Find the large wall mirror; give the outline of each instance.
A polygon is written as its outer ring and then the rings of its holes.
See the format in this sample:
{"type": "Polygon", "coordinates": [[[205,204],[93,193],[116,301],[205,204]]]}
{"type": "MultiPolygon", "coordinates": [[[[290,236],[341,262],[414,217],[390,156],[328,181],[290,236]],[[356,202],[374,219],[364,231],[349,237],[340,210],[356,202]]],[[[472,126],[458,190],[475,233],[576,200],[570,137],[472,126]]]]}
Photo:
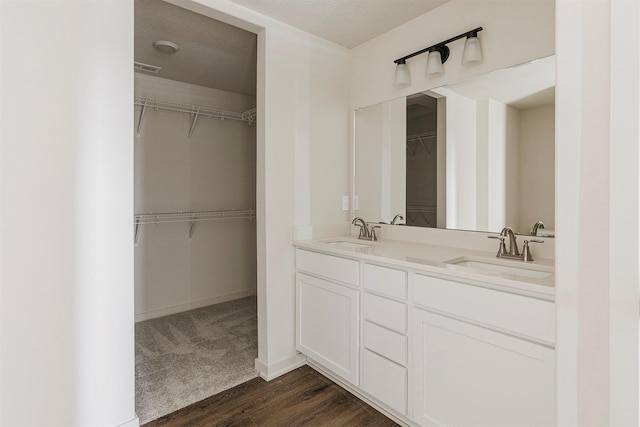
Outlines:
{"type": "Polygon", "coordinates": [[[545,225],[537,231],[539,236],[554,236],[555,189],[555,57],[553,56],[357,110],[355,114],[355,215],[372,222],[390,222],[398,213],[404,218],[400,223],[411,226],[497,232],[507,225],[522,234],[529,234],[539,220],[545,225]]]}

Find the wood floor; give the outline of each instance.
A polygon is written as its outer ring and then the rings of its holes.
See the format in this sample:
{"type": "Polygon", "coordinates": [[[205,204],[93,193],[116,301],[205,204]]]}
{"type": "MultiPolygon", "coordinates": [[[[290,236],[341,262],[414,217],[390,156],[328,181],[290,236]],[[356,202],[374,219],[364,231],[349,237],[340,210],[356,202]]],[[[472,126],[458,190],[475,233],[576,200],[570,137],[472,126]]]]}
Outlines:
{"type": "Polygon", "coordinates": [[[379,427],[393,426],[397,424],[309,367],[304,366],[269,382],[257,378],[215,395],[146,424],[145,427],[212,426],[373,426],[379,427]]]}

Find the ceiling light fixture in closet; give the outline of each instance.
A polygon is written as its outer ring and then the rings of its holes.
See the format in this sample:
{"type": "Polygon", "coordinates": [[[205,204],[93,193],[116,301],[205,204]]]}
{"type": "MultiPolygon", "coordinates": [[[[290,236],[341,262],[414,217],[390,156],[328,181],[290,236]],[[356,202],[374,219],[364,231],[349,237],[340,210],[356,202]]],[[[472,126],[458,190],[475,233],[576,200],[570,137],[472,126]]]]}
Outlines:
{"type": "Polygon", "coordinates": [[[163,40],[159,40],[152,43],[155,49],[163,53],[171,54],[175,53],[179,50],[179,46],[175,43],[169,41],[163,40]]]}

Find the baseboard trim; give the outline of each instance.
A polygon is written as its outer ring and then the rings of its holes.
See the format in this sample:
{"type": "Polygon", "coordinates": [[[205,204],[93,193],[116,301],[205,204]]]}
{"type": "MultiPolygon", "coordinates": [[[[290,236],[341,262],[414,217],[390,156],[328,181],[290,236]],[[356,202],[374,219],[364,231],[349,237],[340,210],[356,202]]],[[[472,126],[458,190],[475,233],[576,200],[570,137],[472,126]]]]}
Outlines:
{"type": "Polygon", "coordinates": [[[124,423],[118,425],[118,427],[138,427],[140,426],[139,419],[137,416],[136,417],[124,423]]]}
{"type": "Polygon", "coordinates": [[[207,306],[221,303],[254,295],[256,295],[255,289],[251,289],[217,296],[209,298],[176,305],[135,314],[135,322],[138,322],[165,316],[182,312],[207,306]]]}
{"type": "Polygon", "coordinates": [[[299,353],[292,356],[270,365],[265,364],[264,362],[256,358],[255,361],[255,368],[258,372],[261,378],[262,378],[266,381],[270,381],[293,370],[306,364],[307,363],[307,359],[305,355],[299,353]]]}
{"type": "Polygon", "coordinates": [[[382,406],[361,392],[360,390],[349,384],[339,377],[333,374],[316,363],[312,359],[308,359],[306,363],[308,366],[335,383],[359,399],[363,401],[400,425],[406,427],[419,427],[418,425],[412,422],[402,415],[395,414],[388,409],[382,406]]]}

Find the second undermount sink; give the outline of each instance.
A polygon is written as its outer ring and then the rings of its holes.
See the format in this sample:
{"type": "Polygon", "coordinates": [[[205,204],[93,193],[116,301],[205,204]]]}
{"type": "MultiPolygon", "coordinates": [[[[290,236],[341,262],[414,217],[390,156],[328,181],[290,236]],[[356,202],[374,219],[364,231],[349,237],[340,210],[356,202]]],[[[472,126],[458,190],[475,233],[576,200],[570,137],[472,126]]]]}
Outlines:
{"type": "Polygon", "coordinates": [[[480,273],[493,275],[506,276],[516,276],[539,279],[544,279],[552,276],[554,272],[554,268],[546,265],[530,264],[518,261],[509,260],[493,259],[481,257],[469,256],[463,256],[445,262],[445,263],[468,268],[480,273]]]}
{"type": "Polygon", "coordinates": [[[367,249],[371,246],[368,244],[355,242],[347,240],[339,239],[341,240],[328,241],[324,243],[341,248],[345,249],[349,249],[358,251],[362,251],[367,249]]]}

